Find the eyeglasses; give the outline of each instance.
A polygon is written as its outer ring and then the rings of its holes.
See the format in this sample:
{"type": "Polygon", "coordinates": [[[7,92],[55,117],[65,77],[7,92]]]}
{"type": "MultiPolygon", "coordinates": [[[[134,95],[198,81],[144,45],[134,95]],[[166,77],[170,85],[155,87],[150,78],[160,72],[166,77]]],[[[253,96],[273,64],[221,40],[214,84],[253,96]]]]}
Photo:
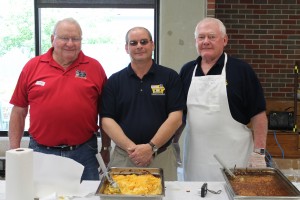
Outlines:
{"type": "Polygon", "coordinates": [[[197,37],[199,41],[204,41],[206,37],[207,37],[209,41],[215,41],[217,38],[218,37],[214,34],[210,34],[208,35],[198,35],[198,37],[197,37]]]}
{"type": "Polygon", "coordinates": [[[82,38],[78,37],[69,38],[69,37],[58,36],[56,35],[55,37],[64,42],[67,43],[71,40],[71,42],[77,43],[81,42],[82,38]]]}
{"type": "Polygon", "coordinates": [[[132,46],[137,46],[139,42],[142,46],[143,46],[148,44],[149,42],[149,40],[147,39],[142,39],[139,41],[133,40],[129,41],[129,45],[132,46]]]}

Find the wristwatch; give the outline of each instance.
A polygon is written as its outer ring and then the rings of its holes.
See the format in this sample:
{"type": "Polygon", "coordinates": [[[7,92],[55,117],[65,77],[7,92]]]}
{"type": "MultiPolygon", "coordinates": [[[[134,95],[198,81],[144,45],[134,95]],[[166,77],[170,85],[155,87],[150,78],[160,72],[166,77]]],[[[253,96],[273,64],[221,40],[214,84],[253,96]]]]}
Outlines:
{"type": "Polygon", "coordinates": [[[153,154],[157,154],[158,148],[157,146],[150,141],[148,144],[151,146],[153,154]]]}
{"type": "Polygon", "coordinates": [[[103,146],[101,149],[101,150],[106,151],[110,151],[112,147],[110,146],[103,146]]]}
{"type": "Polygon", "coordinates": [[[256,148],[255,147],[254,152],[257,153],[261,155],[265,155],[266,150],[263,148],[256,148]]]}

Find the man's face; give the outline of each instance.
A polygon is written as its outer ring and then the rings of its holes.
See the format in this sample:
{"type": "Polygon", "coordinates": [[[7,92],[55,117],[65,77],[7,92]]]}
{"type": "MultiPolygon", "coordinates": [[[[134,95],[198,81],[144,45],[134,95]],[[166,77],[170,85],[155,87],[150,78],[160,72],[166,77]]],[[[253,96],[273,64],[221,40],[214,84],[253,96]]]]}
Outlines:
{"type": "Polygon", "coordinates": [[[130,56],[132,62],[148,61],[152,59],[152,52],[154,49],[154,44],[152,40],[151,41],[148,34],[146,30],[140,29],[134,29],[136,30],[132,30],[128,35],[128,42],[125,46],[126,51],[130,56]]]}
{"type": "Polygon", "coordinates": [[[223,36],[220,30],[219,29],[218,24],[213,22],[207,21],[205,21],[200,24],[199,24],[197,28],[198,34],[196,37],[196,46],[198,54],[205,60],[209,60],[207,61],[218,59],[223,52],[224,48],[227,44],[228,40],[227,35],[223,36]]]}
{"type": "Polygon", "coordinates": [[[53,55],[57,62],[62,65],[68,65],[72,64],[73,61],[77,59],[78,55],[81,50],[81,35],[80,28],[75,24],[68,22],[61,22],[57,27],[55,34],[51,36],[52,45],[54,48],[53,55]]]}

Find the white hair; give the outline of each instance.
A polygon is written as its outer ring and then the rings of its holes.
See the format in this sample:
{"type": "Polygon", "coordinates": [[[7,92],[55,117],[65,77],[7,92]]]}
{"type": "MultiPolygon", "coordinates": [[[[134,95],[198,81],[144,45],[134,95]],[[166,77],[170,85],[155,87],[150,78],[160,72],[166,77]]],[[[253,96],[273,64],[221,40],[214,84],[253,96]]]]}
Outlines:
{"type": "Polygon", "coordinates": [[[220,19],[208,17],[203,19],[196,25],[195,31],[194,34],[196,39],[198,36],[198,26],[202,24],[204,22],[212,22],[217,24],[221,33],[222,33],[222,37],[224,37],[226,34],[226,28],[222,21],[218,20],[220,19]]]}
{"type": "Polygon", "coordinates": [[[58,25],[63,22],[68,22],[72,24],[76,24],[74,25],[78,26],[80,33],[81,36],[82,34],[82,30],[79,23],[73,18],[67,18],[63,19],[57,22],[54,27],[53,31],[53,35],[55,35],[58,25]]]}

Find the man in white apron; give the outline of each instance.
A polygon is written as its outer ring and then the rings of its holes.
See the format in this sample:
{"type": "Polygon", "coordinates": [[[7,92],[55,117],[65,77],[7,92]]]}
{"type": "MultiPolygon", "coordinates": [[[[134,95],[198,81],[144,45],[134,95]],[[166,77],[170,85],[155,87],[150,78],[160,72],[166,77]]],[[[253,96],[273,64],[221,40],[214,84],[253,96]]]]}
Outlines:
{"type": "Polygon", "coordinates": [[[180,73],[184,86],[187,97],[187,132],[184,145],[184,181],[224,181],[220,168],[222,168],[213,155],[216,154],[231,168],[235,167],[266,167],[266,164],[263,153],[266,145],[267,129],[267,119],[265,111],[265,102],[261,86],[257,78],[250,65],[242,61],[228,56],[223,52],[228,40],[225,27],[221,21],[214,18],[206,18],[198,23],[195,31],[196,45],[199,56],[197,60],[189,62],[182,68],[180,73]],[[250,121],[252,125],[253,132],[245,126],[250,121]]]}

